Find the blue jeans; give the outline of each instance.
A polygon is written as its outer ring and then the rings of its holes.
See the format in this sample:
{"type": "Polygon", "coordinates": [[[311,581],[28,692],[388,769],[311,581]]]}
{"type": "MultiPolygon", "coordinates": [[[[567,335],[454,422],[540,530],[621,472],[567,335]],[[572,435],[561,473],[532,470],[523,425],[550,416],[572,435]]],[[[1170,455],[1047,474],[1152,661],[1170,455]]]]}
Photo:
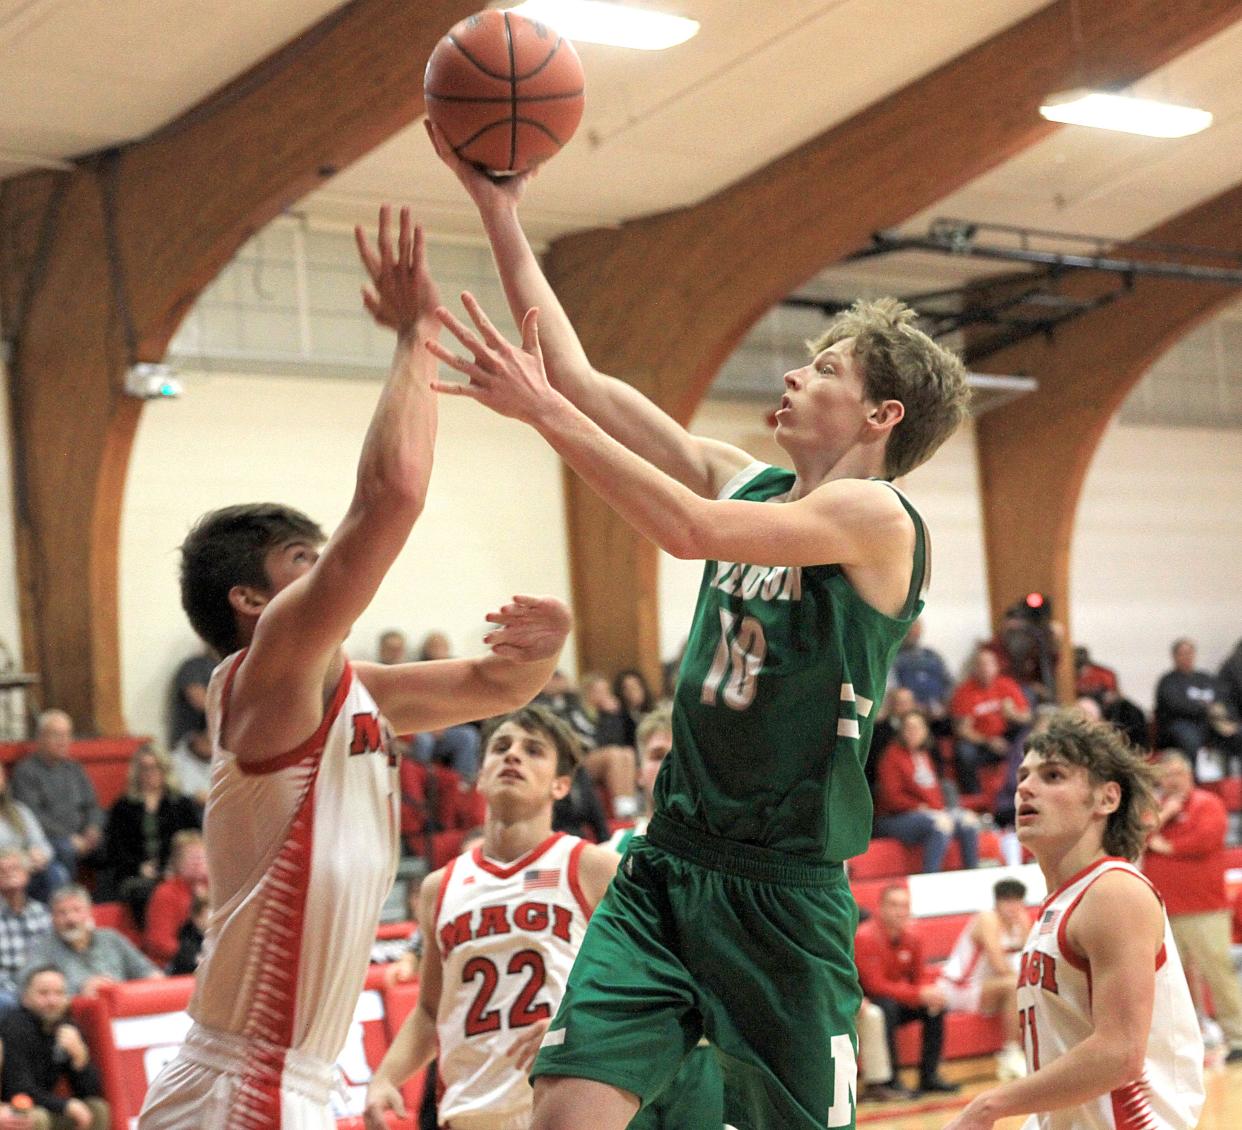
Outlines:
{"type": "Polygon", "coordinates": [[[967,823],[960,812],[949,812],[955,822],[951,836],[939,829],[934,815],[927,811],[916,810],[908,812],[879,817],[876,822],[876,835],[894,838],[907,845],[920,845],[922,850],[922,869],[924,873],[936,872],[941,869],[951,838],[956,838],[961,852],[963,867],[970,870],[978,865],[978,828],[967,823]]]}

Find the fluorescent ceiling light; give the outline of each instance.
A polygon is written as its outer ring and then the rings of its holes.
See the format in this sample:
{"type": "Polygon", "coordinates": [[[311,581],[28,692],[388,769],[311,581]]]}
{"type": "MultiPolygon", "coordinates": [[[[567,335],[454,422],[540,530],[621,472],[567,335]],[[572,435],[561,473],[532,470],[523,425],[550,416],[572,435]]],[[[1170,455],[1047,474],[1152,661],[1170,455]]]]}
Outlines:
{"type": "Polygon", "coordinates": [[[1208,111],[1141,98],[1082,89],[1075,89],[1051,96],[1040,108],[1040,113],[1048,120],[1163,138],[1183,137],[1202,131],[1211,124],[1214,116],[1208,111]]]}
{"type": "Polygon", "coordinates": [[[512,9],[529,18],[546,24],[571,40],[643,50],[661,50],[680,44],[697,34],[700,24],[692,19],[600,0],[526,0],[512,9]]]}

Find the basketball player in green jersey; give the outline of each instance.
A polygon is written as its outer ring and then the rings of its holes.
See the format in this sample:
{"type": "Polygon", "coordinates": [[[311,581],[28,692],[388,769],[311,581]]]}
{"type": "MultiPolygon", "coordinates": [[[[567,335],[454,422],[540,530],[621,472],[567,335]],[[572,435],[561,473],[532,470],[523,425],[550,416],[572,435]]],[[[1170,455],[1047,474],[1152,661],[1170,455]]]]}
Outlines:
{"type": "Polygon", "coordinates": [[[788,373],[774,432],[794,471],[757,464],[731,445],[694,437],[629,385],[593,369],[517,221],[523,176],[497,185],[456,159],[432,129],[433,142],[478,206],[522,340],[520,348],[503,339],[471,296],[463,297],[474,331],[443,309],[437,313],[471,356],[428,347],[469,380],[438,387],[530,424],[610,506],[642,534],[676,557],[704,559],[706,568],[673,706],[673,749],[657,781],[654,814],[646,836],[633,839],[615,881],[596,912],[535,1067],[535,1130],[621,1130],[645,1101],[659,1094],[704,1033],[720,1058],[725,1080],[725,1120],[741,1130],[848,1127],[854,1124],[855,1018],[861,1000],[851,952],[857,913],[844,874],[844,861],[866,849],[872,816],[862,763],[890,661],[922,605],[928,550],[922,519],[888,481],[925,461],[963,419],[969,394],[962,363],[913,327],[911,313],[892,300],[859,305],[832,322],[804,366],[788,373]]]}

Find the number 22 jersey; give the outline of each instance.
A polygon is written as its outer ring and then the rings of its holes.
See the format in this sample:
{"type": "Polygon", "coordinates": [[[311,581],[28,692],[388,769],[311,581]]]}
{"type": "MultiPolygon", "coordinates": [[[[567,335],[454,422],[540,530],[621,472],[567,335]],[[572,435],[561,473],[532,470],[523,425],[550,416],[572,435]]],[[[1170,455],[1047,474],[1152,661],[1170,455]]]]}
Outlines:
{"type": "Polygon", "coordinates": [[[527,1125],[533,1093],[525,1075],[506,1054],[527,1027],[551,1018],[558,1007],[591,913],[579,882],[579,861],[586,844],[576,837],[556,832],[520,859],[503,865],[485,857],[480,847],[449,862],[444,872],[435,915],[436,940],[442,960],[442,987],[437,1024],[441,1097],[437,1106],[441,1125],[471,1127],[479,1116],[487,1126],[527,1125]]]}

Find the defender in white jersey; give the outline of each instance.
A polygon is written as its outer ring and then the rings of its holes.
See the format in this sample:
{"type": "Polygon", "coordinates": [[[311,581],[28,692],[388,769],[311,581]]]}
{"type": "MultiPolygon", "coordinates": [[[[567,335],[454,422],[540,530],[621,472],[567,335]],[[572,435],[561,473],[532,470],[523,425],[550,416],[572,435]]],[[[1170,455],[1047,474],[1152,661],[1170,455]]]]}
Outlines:
{"type": "Polygon", "coordinates": [[[1019,1041],[1016,998],[1016,977],[1020,955],[1030,928],[1030,917],[1025,904],[1026,887],[1020,880],[1009,878],[998,881],[994,887],[995,909],[983,911],[973,917],[962,930],[939,974],[938,984],[945,997],[947,1010],[1000,1016],[1003,1044],[996,1063],[998,1078],[1003,1080],[1021,1077],[1025,1072],[1024,1056],[1019,1041]]]}
{"type": "Polygon", "coordinates": [[[390,1047],[367,1090],[366,1125],[373,1130],[386,1130],[385,1111],[406,1117],[399,1087],[437,1054],[441,1093],[438,1105],[439,1125],[452,1130],[526,1130],[530,1123],[533,1093],[526,1074],[560,1000],[589,918],[615,872],[620,857],[610,850],[552,830],[552,803],[568,792],[580,750],[574,734],[546,708],[532,705],[499,721],[487,738],[478,782],[488,804],[483,843],[427,877],[420,892],[419,920],[425,941],[419,1000],[390,1047]]]}
{"type": "Polygon", "coordinates": [[[1066,711],[1032,737],[1019,771],[1017,802],[1018,838],[1036,857],[1051,892],[1031,927],[1019,968],[1018,1009],[1030,1075],[977,1096],[951,1125],[954,1130],[989,1130],[998,1117],[1031,1112],[1024,1130],[1193,1130],[1203,1105],[1203,1048],[1196,1016],[1162,903],[1148,881],[1132,865],[1155,822],[1154,771],[1114,728],[1066,711]]]}
{"type": "Polygon", "coordinates": [[[488,618],[495,624],[486,658],[389,666],[348,663],[340,644],[370,602],[421,511],[429,478],[435,433],[434,364],[425,346],[435,334],[436,289],[426,270],[422,236],[403,209],[395,247],[388,207],[380,212],[378,251],[357,231],[359,250],[373,285],[363,299],[376,320],[399,334],[394,362],[364,442],[351,508],[326,545],[319,527],[302,513],[273,503],[228,507],[202,517],[182,546],[181,599],[195,629],[224,660],[210,681],[208,715],[214,762],[204,821],[212,906],[191,1014],[195,1021],[183,1049],[152,1084],[138,1122],[142,1130],[269,1130],[333,1126],[327,1105],[334,1070],[364,979],[379,910],[392,881],[397,853],[398,791],[386,741],[390,723],[403,733],[439,728],[510,709],[532,698],[551,673],[570,622],[560,602],[521,596],[488,618]]]}

